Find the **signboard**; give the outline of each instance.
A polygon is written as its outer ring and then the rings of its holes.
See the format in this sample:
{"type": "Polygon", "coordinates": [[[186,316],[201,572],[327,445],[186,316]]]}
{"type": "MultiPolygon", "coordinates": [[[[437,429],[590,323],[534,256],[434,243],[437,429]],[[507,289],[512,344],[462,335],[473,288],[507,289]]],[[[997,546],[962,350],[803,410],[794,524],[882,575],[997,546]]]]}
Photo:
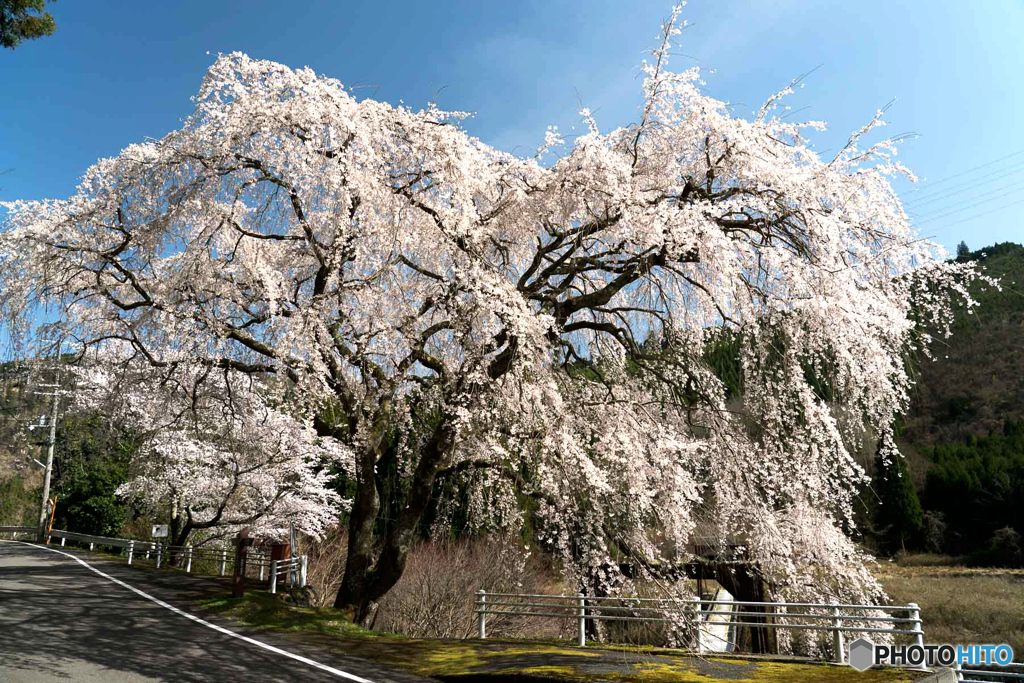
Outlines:
{"type": "Polygon", "coordinates": [[[168,535],[168,525],[153,525],[152,527],[151,536],[154,538],[166,538],[168,535]]]}

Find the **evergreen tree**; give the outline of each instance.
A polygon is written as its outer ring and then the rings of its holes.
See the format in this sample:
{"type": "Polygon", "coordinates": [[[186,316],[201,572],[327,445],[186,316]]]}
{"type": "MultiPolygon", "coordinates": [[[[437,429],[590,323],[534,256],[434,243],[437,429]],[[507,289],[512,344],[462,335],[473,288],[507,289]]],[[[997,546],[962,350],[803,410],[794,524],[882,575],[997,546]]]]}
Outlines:
{"type": "Polygon", "coordinates": [[[115,492],[127,480],[129,464],[137,446],[128,432],[108,426],[101,414],[68,415],[58,430],[53,489],[59,496],[54,526],[61,529],[105,536],[117,536],[132,514],[132,506],[115,492]]]}
{"type": "Polygon", "coordinates": [[[918,541],[922,530],[923,514],[920,502],[915,488],[908,475],[906,465],[902,458],[896,458],[887,464],[883,461],[880,448],[876,455],[874,487],[881,503],[876,510],[876,529],[880,532],[883,548],[890,552],[907,549],[909,544],[913,548],[918,541]]]}
{"type": "Polygon", "coordinates": [[[0,46],[13,49],[26,39],[34,39],[44,36],[52,35],[56,28],[52,15],[44,10],[45,0],[0,0],[0,46]]]}
{"type": "Polygon", "coordinates": [[[965,241],[961,241],[958,245],[956,251],[956,255],[958,259],[966,258],[970,255],[970,250],[965,241]]]}

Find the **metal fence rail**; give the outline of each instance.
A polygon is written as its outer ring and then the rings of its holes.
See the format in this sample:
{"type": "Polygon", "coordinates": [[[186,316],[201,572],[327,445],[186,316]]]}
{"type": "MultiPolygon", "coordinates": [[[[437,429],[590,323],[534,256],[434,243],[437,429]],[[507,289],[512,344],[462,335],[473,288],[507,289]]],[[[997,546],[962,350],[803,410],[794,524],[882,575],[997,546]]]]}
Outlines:
{"type": "Polygon", "coordinates": [[[307,562],[308,558],[304,556],[295,556],[280,560],[271,560],[270,585],[269,592],[273,594],[277,592],[277,587],[279,580],[279,575],[284,574],[291,586],[306,587],[307,562]]]}
{"type": "Polygon", "coordinates": [[[955,668],[957,680],[963,683],[1011,683],[1024,681],[1024,663],[1012,663],[1002,669],[993,670],[969,669],[962,668],[961,664],[957,662],[955,668]]]}
{"type": "Polygon", "coordinates": [[[894,606],[827,603],[799,603],[701,600],[697,597],[672,599],[620,597],[590,597],[586,596],[501,593],[489,593],[481,590],[476,593],[475,611],[478,616],[478,636],[485,639],[487,615],[504,615],[571,618],[577,621],[577,644],[585,647],[587,621],[622,621],[672,623],[690,629],[694,633],[693,646],[698,653],[704,652],[710,615],[716,616],[715,626],[733,626],[793,630],[828,631],[832,633],[837,663],[846,663],[845,636],[849,633],[877,633],[911,635],[920,646],[924,638],[919,606],[915,603],[894,606]],[[744,607],[745,611],[722,612],[713,610],[715,605],[726,605],[733,608],[744,607]],[[892,614],[906,612],[909,616],[903,617],[892,614]],[[881,617],[870,612],[885,613],[881,617]],[[794,619],[804,623],[791,623],[794,619]]]}
{"type": "Polygon", "coordinates": [[[187,573],[191,573],[193,560],[211,562],[216,566],[219,562],[219,576],[225,576],[229,557],[234,557],[234,551],[223,547],[210,547],[185,545],[185,546],[161,545],[156,548],[158,555],[157,566],[160,566],[160,555],[164,556],[172,559],[172,566],[174,561],[178,561],[184,568],[187,573]]]}
{"type": "Polygon", "coordinates": [[[121,548],[134,548],[137,543],[140,547],[146,542],[129,539],[106,537],[92,535],[66,531],[55,529],[51,529],[48,535],[48,540],[55,538],[61,538],[61,547],[69,540],[81,543],[88,543],[92,551],[96,545],[121,548]]]}
{"type": "MultiPolygon", "coordinates": [[[[153,561],[158,569],[165,565],[183,569],[187,573],[192,573],[194,562],[212,563],[214,567],[219,567],[219,576],[226,576],[229,562],[233,562],[235,553],[234,548],[203,546],[173,546],[152,541],[105,537],[52,529],[48,538],[59,538],[63,547],[68,540],[88,545],[91,552],[97,545],[125,549],[128,565],[140,560],[153,561]]],[[[264,569],[271,569],[271,593],[276,592],[277,576],[283,572],[291,585],[306,586],[308,558],[304,555],[282,560],[272,560],[270,554],[264,551],[247,553],[246,565],[260,568],[259,580],[264,581],[264,569]]],[[[21,527],[0,527],[0,534],[9,529],[12,533],[26,532],[37,533],[37,528],[21,527]]]]}
{"type": "Polygon", "coordinates": [[[38,527],[8,526],[0,526],[0,535],[12,534],[12,538],[16,539],[19,534],[30,534],[34,536],[39,532],[38,527]]]}

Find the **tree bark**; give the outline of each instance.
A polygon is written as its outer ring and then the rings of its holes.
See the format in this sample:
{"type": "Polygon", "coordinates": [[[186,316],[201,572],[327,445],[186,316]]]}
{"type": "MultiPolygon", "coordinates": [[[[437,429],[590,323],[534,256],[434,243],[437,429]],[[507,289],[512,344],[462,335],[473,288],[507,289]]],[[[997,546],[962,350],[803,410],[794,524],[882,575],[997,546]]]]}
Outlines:
{"type": "Polygon", "coordinates": [[[454,443],[455,435],[454,421],[451,416],[444,415],[421,454],[403,507],[397,519],[387,529],[380,554],[371,569],[373,542],[373,526],[379,506],[379,497],[373,477],[373,466],[377,457],[361,462],[362,469],[350,520],[350,540],[348,562],[342,584],[334,604],[337,609],[352,609],[354,622],[362,624],[370,617],[372,605],[394,587],[404,572],[409,552],[415,540],[416,530],[430,502],[433,485],[445,455],[454,443]]]}
{"type": "MultiPolygon", "coordinates": [[[[716,562],[712,567],[716,581],[732,595],[734,600],[740,602],[767,602],[769,597],[764,580],[759,571],[754,566],[730,565],[716,562]]],[[[759,627],[741,626],[736,633],[737,647],[754,654],[778,654],[778,645],[774,629],[759,627]]],[[[774,618],[757,615],[743,614],[748,611],[757,613],[769,611],[765,608],[754,606],[739,606],[737,610],[737,620],[759,623],[771,623],[774,618]]]]}
{"type": "Polygon", "coordinates": [[[334,605],[338,609],[354,609],[354,621],[360,622],[366,618],[367,604],[362,606],[362,597],[367,594],[367,585],[373,562],[374,540],[373,529],[380,505],[379,497],[374,478],[375,450],[368,449],[360,458],[356,489],[349,520],[349,535],[345,571],[334,605]]]}

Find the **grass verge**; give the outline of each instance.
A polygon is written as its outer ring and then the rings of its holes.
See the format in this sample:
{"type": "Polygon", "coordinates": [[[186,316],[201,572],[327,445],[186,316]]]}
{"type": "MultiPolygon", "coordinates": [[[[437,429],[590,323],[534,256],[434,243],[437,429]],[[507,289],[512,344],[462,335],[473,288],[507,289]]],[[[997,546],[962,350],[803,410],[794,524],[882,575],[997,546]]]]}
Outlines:
{"type": "Polygon", "coordinates": [[[259,591],[250,591],[241,600],[219,595],[198,601],[198,608],[255,629],[273,631],[285,637],[349,655],[364,658],[430,678],[459,683],[522,681],[615,681],[627,683],[683,683],[727,680],[737,683],[815,682],[828,683],[908,683],[921,677],[922,673],[893,670],[876,670],[860,673],[847,667],[818,664],[731,658],[698,658],[676,651],[606,645],[594,648],[578,648],[561,641],[445,640],[413,639],[361,629],[332,609],[295,607],[259,591]]]}
{"type": "Polygon", "coordinates": [[[1000,569],[942,565],[938,566],[899,566],[894,563],[883,563],[877,575],[891,598],[898,603],[916,602],[921,608],[926,642],[960,644],[1006,643],[1014,649],[1016,661],[1024,654],[1024,570],[1000,569]]]}

